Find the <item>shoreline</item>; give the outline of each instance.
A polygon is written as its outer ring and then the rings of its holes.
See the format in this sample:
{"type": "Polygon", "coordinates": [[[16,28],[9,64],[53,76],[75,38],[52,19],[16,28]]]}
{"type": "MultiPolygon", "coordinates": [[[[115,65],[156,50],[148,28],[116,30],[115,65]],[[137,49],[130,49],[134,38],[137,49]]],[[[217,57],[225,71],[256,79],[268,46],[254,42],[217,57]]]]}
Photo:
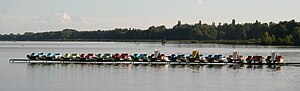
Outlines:
{"type": "MultiPolygon", "coordinates": [[[[241,45],[260,45],[277,46],[294,46],[291,44],[292,45],[287,45],[269,44],[263,44],[259,42],[261,41],[255,40],[164,40],[146,39],[99,39],[95,40],[91,39],[84,39],[86,40],[80,39],[76,39],[72,40],[25,40],[9,41],[11,42],[28,41],[45,42],[160,42],[166,44],[203,44],[224,44],[241,45]]],[[[7,42],[9,42],[8,40],[7,42]]]]}

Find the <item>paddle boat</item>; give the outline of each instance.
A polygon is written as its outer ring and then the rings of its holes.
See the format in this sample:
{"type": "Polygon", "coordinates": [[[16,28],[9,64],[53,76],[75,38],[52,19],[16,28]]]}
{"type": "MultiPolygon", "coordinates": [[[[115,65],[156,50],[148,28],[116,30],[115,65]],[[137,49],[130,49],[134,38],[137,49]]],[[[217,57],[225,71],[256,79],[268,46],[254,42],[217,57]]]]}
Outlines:
{"type": "Polygon", "coordinates": [[[214,55],[209,55],[206,57],[204,58],[208,61],[206,62],[211,62],[209,63],[213,62],[212,57],[214,55]]]}
{"type": "Polygon", "coordinates": [[[71,54],[70,60],[80,60],[80,55],[75,53],[73,54],[71,54]]]}
{"type": "Polygon", "coordinates": [[[132,60],[130,55],[127,53],[122,53],[120,56],[120,60],[121,60],[124,61],[122,60],[127,61],[132,60]]]}
{"type": "Polygon", "coordinates": [[[120,61],[121,55],[119,53],[115,53],[112,57],[114,58],[114,61],[120,61]]]}
{"type": "Polygon", "coordinates": [[[38,60],[45,60],[46,58],[46,54],[44,53],[39,53],[37,57],[38,60]]]}
{"type": "Polygon", "coordinates": [[[199,55],[199,61],[202,62],[207,62],[207,60],[203,55],[199,55]]]}
{"type": "Polygon", "coordinates": [[[183,62],[188,62],[188,59],[186,59],[190,57],[189,56],[185,56],[185,54],[180,54],[177,56],[178,60],[178,61],[183,62]]]}
{"type": "Polygon", "coordinates": [[[170,61],[168,58],[165,54],[161,54],[161,56],[160,54],[157,60],[158,61],[166,61],[164,62],[170,61]]]}
{"type": "Polygon", "coordinates": [[[103,61],[103,59],[102,54],[96,54],[96,59],[99,61],[103,61]]]}
{"type": "Polygon", "coordinates": [[[275,64],[276,63],[284,63],[284,57],[279,55],[280,56],[276,56],[275,64]]]}
{"type": "Polygon", "coordinates": [[[139,58],[143,59],[141,60],[144,61],[149,61],[148,56],[147,54],[140,54],[139,58]]]}
{"type": "Polygon", "coordinates": [[[229,57],[227,57],[227,61],[230,62],[235,62],[242,63],[246,60],[244,56],[239,54],[239,51],[234,50],[233,53],[233,55],[229,55],[229,57]]]}
{"type": "Polygon", "coordinates": [[[280,55],[276,55],[276,53],[272,51],[271,56],[267,56],[266,59],[262,56],[247,56],[247,58],[246,58],[241,55],[240,55],[238,51],[233,51],[233,54],[226,58],[222,55],[209,55],[206,57],[200,54],[199,50],[193,50],[191,55],[185,56],[187,55],[181,54],[172,54],[169,56],[160,53],[160,50],[156,49],[155,49],[153,55],[152,53],[149,57],[147,54],[140,54],[134,53],[136,54],[131,55],[128,53],[121,53],[123,54],[116,53],[114,54],[106,53],[102,55],[101,54],[97,54],[97,55],[92,53],[86,54],[82,54],[80,55],[75,53],[73,54],[69,54],[67,53],[62,56],[62,54],[58,53],[54,54],[50,53],[44,54],[46,53],[31,53],[31,55],[27,55],[28,60],[38,60],[45,61],[43,60],[68,61],[74,61],[78,60],[83,61],[83,60],[92,61],[112,61],[110,62],[117,61],[147,61],[156,62],[160,61],[165,62],[198,62],[202,63],[206,62],[213,63],[217,62],[224,63],[222,62],[229,63],[233,63],[231,62],[240,63],[248,63],[250,64],[255,63],[253,64],[260,63],[264,64],[267,63],[284,63],[284,57],[280,55]],[[227,61],[224,60],[228,59],[227,60],[227,61]]]}
{"type": "Polygon", "coordinates": [[[86,56],[88,55],[84,54],[80,54],[79,59],[82,60],[86,60],[87,59],[86,56]]]}
{"type": "Polygon", "coordinates": [[[249,56],[246,58],[246,62],[249,63],[263,63],[264,59],[264,57],[262,56],[249,56]]]}
{"type": "Polygon", "coordinates": [[[284,59],[283,56],[277,55],[276,54],[273,50],[271,53],[271,56],[267,56],[266,60],[265,58],[266,63],[284,63],[284,59]]]}
{"type": "Polygon", "coordinates": [[[138,54],[136,53],[130,56],[131,58],[131,60],[136,61],[148,61],[148,57],[147,54],[138,54]]]}
{"type": "Polygon", "coordinates": [[[97,60],[97,59],[96,55],[92,53],[88,53],[86,56],[86,60],[97,60]]]}
{"type": "Polygon", "coordinates": [[[179,61],[178,60],[178,56],[175,55],[177,54],[170,54],[172,55],[168,56],[170,60],[170,61],[175,62],[179,61]]]}
{"type": "Polygon", "coordinates": [[[199,50],[193,50],[191,55],[190,56],[189,58],[188,56],[188,61],[190,62],[194,62],[199,61],[199,50]]]}
{"type": "Polygon", "coordinates": [[[102,56],[104,62],[105,61],[113,61],[113,58],[111,54],[110,53],[106,53],[102,56]]]}
{"type": "MultiPolygon", "coordinates": [[[[135,53],[132,55],[131,56],[132,60],[135,61],[141,61],[141,58],[139,58],[139,54],[135,53]]],[[[141,54],[140,53],[140,55],[141,55],[141,54]]]]}
{"type": "Polygon", "coordinates": [[[220,54],[218,55],[213,55],[215,56],[210,55],[206,58],[208,58],[207,61],[212,63],[217,62],[221,63],[225,62],[226,58],[222,55],[220,54]]]}
{"type": "Polygon", "coordinates": [[[71,60],[71,54],[65,53],[67,54],[64,54],[63,58],[62,56],[63,60],[71,60]]]}
{"type": "Polygon", "coordinates": [[[187,56],[183,55],[185,54],[181,54],[175,55],[177,54],[171,54],[171,56],[168,56],[168,59],[172,62],[189,62],[189,60],[192,56],[191,55],[187,56]]]}
{"type": "Polygon", "coordinates": [[[150,60],[151,61],[161,61],[159,60],[158,59],[160,55],[160,50],[156,49],[154,50],[154,54],[150,54],[152,55],[148,57],[150,60]]]}
{"type": "Polygon", "coordinates": [[[36,53],[31,53],[31,55],[27,55],[27,58],[31,60],[37,60],[38,54],[36,53]]]}
{"type": "Polygon", "coordinates": [[[51,53],[47,53],[46,56],[46,58],[44,59],[49,60],[53,60],[54,56],[55,55],[51,53]]]}
{"type": "Polygon", "coordinates": [[[63,60],[63,55],[60,53],[55,53],[53,59],[54,60],[63,60]]]}
{"type": "Polygon", "coordinates": [[[149,61],[148,56],[147,58],[147,54],[140,54],[139,57],[142,61],[149,61]]]}

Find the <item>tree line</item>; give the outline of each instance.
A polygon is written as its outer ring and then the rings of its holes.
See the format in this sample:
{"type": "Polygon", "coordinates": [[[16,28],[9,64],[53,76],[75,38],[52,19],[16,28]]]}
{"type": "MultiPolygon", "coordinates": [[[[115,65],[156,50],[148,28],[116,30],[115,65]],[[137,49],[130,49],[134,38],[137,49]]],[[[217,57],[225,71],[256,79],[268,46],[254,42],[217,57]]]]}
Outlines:
{"type": "Polygon", "coordinates": [[[202,24],[200,20],[197,24],[181,24],[181,21],[177,21],[179,22],[171,28],[167,28],[163,25],[159,26],[151,26],[147,29],[143,30],[142,29],[126,28],[118,28],[111,30],[104,30],[82,31],[78,31],[74,29],[65,29],[61,31],[55,31],[32,33],[34,32],[26,32],[23,34],[0,34],[0,40],[5,41],[34,41],[53,40],[57,41],[72,40],[101,40],[106,39],[110,40],[127,39],[136,39],[159,40],[211,40],[256,40],[259,44],[278,45],[300,45],[300,22],[296,22],[295,20],[286,21],[282,21],[277,23],[272,22],[266,23],[262,23],[256,20],[254,23],[237,24],[234,18],[231,23],[226,23],[222,24],[222,23],[215,24],[214,22],[211,24],[202,24]]]}

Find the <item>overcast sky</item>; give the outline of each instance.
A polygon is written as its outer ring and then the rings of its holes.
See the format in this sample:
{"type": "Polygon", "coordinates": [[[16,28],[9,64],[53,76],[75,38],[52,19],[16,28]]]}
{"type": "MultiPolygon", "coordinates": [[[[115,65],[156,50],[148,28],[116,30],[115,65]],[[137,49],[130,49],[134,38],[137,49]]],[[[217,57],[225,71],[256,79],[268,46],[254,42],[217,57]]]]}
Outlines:
{"type": "Polygon", "coordinates": [[[179,19],[184,23],[194,24],[201,20],[205,23],[217,22],[230,23],[232,19],[236,19],[237,23],[253,22],[256,20],[263,22],[269,22],[271,21],[276,22],[294,19],[299,22],[300,18],[300,0],[0,0],[0,34],[14,33],[35,32],[52,31],[56,30],[57,31],[65,28],[69,28],[81,30],[90,30],[122,28],[135,28],[146,29],[150,26],[166,25],[167,27],[171,27],[176,24],[179,19]]]}

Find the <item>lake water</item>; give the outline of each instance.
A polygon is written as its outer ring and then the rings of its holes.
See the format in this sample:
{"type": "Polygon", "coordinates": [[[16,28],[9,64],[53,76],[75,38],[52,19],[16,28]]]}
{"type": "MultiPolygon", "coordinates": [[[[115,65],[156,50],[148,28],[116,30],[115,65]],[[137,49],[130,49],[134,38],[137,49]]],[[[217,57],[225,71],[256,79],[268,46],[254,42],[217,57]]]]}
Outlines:
{"type": "Polygon", "coordinates": [[[238,91],[300,91],[300,66],[259,66],[237,65],[221,65],[211,66],[207,65],[203,66],[195,65],[134,65],[130,64],[106,65],[78,64],[38,64],[16,63],[10,63],[7,61],[11,58],[25,58],[27,54],[34,52],[85,53],[106,53],[104,52],[117,53],[125,52],[134,53],[145,53],[149,54],[153,53],[154,49],[160,49],[162,53],[169,54],[178,53],[190,54],[193,49],[199,49],[201,54],[207,55],[210,54],[222,54],[227,56],[232,53],[233,50],[238,50],[241,54],[248,55],[269,55],[272,50],[284,56],[287,62],[300,62],[300,47],[290,46],[271,46],[249,45],[236,45],[214,44],[167,44],[163,46],[159,43],[153,42],[149,43],[145,42],[0,42],[0,91],[155,91],[238,91]]]}

